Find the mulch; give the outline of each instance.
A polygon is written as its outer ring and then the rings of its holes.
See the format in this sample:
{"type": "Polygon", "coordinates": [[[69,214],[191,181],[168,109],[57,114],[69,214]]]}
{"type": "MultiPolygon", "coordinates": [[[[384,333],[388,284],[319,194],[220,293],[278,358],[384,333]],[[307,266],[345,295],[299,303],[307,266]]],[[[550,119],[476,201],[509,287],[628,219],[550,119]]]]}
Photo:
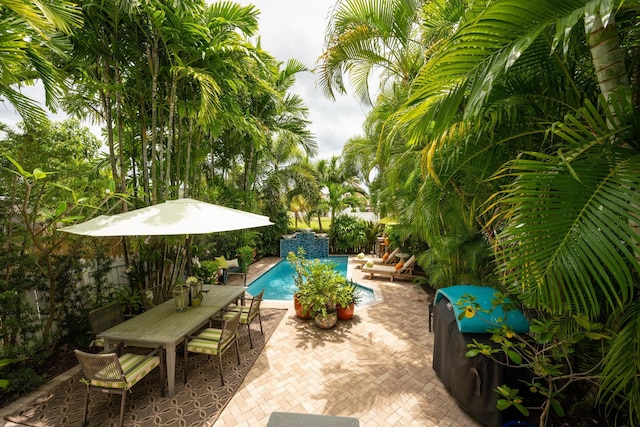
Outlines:
{"type": "MultiPolygon", "coordinates": [[[[287,309],[261,309],[264,332],[261,336],[258,321],[252,323],[253,349],[250,349],[246,326],[239,329],[239,339],[241,363],[237,364],[235,351],[226,351],[223,358],[225,385],[221,384],[217,363],[213,358],[209,360],[206,355],[190,354],[188,360],[188,384],[183,384],[182,379],[184,366],[180,350],[176,368],[176,392],[173,398],[162,397],[160,390],[160,375],[157,369],[135,386],[127,397],[127,403],[125,411],[125,426],[147,426],[151,425],[174,426],[200,426],[213,424],[239,387],[269,339],[286,313],[287,309]]],[[[34,402],[16,412],[4,417],[8,422],[4,426],[21,425],[41,427],[52,426],[81,426],[87,386],[79,382],[83,374],[79,373],[49,392],[42,395],[34,402]]],[[[92,391],[89,407],[89,425],[117,426],[119,422],[120,396],[92,391]]]]}

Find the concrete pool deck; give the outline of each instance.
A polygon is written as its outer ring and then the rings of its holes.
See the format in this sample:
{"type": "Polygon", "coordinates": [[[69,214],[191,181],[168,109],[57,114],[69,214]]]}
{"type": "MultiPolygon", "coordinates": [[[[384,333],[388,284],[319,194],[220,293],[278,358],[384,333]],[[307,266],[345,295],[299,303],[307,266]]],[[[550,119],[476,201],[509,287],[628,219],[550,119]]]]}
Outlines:
{"type": "MultiPolygon", "coordinates": [[[[362,285],[376,289],[382,296],[382,301],[364,308],[356,306],[356,316],[351,321],[341,322],[330,331],[319,330],[311,321],[302,321],[296,318],[292,302],[264,301],[264,306],[289,309],[287,313],[249,373],[241,386],[215,423],[206,425],[218,427],[247,427],[266,426],[271,412],[289,412],[357,417],[362,427],[411,426],[465,427],[481,425],[462,410],[441,383],[432,367],[433,335],[428,330],[428,307],[427,294],[419,287],[408,281],[369,280],[349,262],[348,276],[362,285]]],[[[247,283],[277,262],[280,258],[266,258],[251,266],[247,283]]]]}

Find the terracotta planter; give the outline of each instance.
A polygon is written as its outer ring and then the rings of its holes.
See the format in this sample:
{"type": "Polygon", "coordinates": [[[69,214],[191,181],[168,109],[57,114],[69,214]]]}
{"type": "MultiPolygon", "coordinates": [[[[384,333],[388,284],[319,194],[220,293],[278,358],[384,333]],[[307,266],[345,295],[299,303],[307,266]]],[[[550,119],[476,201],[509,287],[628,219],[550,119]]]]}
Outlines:
{"type": "Polygon", "coordinates": [[[355,304],[351,303],[348,307],[343,307],[339,305],[337,307],[337,316],[339,320],[349,320],[353,318],[355,308],[355,304]]]}
{"type": "Polygon", "coordinates": [[[303,320],[307,320],[311,318],[311,313],[309,309],[304,309],[302,305],[298,300],[297,295],[294,294],[294,306],[296,314],[297,317],[303,320]]]}
{"type": "Polygon", "coordinates": [[[317,314],[314,319],[317,326],[323,329],[329,329],[333,327],[337,322],[337,315],[334,311],[333,313],[329,313],[325,316],[322,315],[322,313],[317,314]]]}

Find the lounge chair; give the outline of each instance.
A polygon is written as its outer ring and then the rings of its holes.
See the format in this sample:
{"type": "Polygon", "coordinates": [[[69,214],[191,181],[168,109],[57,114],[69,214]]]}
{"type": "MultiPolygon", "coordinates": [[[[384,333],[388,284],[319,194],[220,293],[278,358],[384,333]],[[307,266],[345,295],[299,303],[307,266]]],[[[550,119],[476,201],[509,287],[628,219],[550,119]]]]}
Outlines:
{"type": "Polygon", "coordinates": [[[395,264],[398,260],[396,255],[400,250],[399,246],[389,254],[386,259],[383,257],[374,257],[354,258],[353,261],[356,265],[356,268],[361,267],[367,263],[367,262],[371,261],[375,264],[380,265],[388,265],[395,264]]]}
{"type": "Polygon", "coordinates": [[[395,278],[400,278],[409,279],[413,278],[413,268],[416,260],[413,254],[400,268],[396,268],[397,265],[376,265],[369,267],[363,264],[362,270],[365,275],[368,275],[368,279],[373,279],[374,275],[390,277],[389,278],[392,283],[395,278]]]}

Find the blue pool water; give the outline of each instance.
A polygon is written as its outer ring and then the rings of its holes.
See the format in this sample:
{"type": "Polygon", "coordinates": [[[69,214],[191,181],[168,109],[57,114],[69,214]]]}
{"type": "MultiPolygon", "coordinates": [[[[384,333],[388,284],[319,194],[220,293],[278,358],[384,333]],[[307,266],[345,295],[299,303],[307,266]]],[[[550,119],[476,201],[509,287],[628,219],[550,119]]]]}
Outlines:
{"type": "MultiPolygon", "coordinates": [[[[277,300],[293,300],[293,295],[295,288],[295,284],[293,279],[295,271],[289,262],[284,258],[273,267],[262,275],[257,278],[249,285],[248,290],[249,294],[254,295],[265,289],[264,299],[277,300]]],[[[337,264],[336,268],[345,278],[347,274],[348,257],[344,256],[334,256],[336,257],[323,258],[322,261],[332,262],[337,264]]],[[[359,292],[361,299],[359,305],[367,305],[375,300],[375,296],[373,290],[364,286],[358,285],[359,292]]]]}

